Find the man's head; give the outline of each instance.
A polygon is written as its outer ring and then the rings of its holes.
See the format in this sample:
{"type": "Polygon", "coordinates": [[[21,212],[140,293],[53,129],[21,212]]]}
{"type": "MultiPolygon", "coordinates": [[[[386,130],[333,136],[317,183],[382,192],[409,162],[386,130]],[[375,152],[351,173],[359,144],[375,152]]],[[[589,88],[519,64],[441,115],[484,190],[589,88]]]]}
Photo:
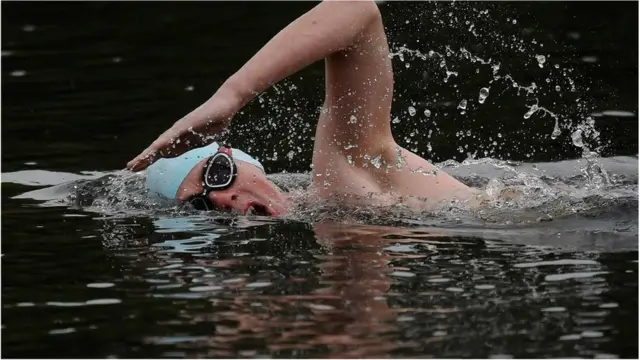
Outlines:
{"type": "MultiPolygon", "coordinates": [[[[197,196],[206,195],[206,199],[211,203],[216,210],[240,213],[245,213],[251,210],[257,214],[277,216],[282,215],[288,206],[287,198],[266,177],[262,165],[255,159],[238,149],[229,149],[235,171],[235,176],[230,186],[215,188],[204,184],[205,168],[209,159],[220,151],[218,144],[214,143],[204,147],[194,149],[178,157],[161,159],[149,167],[147,171],[147,186],[150,196],[176,202],[188,202],[197,196]]],[[[216,172],[220,170],[215,166],[211,166],[209,174],[209,178],[216,176],[216,172]]],[[[221,186],[226,182],[222,181],[221,186]]]]}

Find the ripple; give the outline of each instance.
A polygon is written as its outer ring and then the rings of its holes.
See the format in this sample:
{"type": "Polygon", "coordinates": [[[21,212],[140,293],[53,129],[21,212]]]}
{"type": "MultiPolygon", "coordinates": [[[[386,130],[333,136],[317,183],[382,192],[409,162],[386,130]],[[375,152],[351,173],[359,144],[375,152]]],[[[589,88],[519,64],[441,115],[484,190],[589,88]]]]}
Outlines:
{"type": "Polygon", "coordinates": [[[594,357],[596,359],[615,359],[620,358],[616,355],[603,353],[599,354],[595,354],[594,357]]]}
{"type": "Polygon", "coordinates": [[[465,291],[461,288],[455,287],[449,287],[445,289],[445,291],[456,292],[461,292],[465,291]]]}
{"type": "Polygon", "coordinates": [[[403,277],[407,278],[414,277],[417,275],[415,274],[410,272],[400,271],[395,271],[389,274],[390,276],[403,277]]]}
{"type": "Polygon", "coordinates": [[[218,291],[223,289],[223,287],[219,286],[195,286],[197,287],[193,287],[189,288],[190,291],[201,292],[214,291],[218,291]]]}
{"type": "Polygon", "coordinates": [[[396,321],[401,322],[409,322],[415,320],[415,318],[411,316],[399,316],[396,320],[396,321]]]}
{"type": "Polygon", "coordinates": [[[598,306],[601,308],[615,308],[619,306],[617,303],[605,303],[598,306]]]}
{"type": "Polygon", "coordinates": [[[549,308],[545,308],[541,309],[541,311],[546,312],[563,312],[567,310],[565,307],[547,307],[549,308]]]}
{"type": "Polygon", "coordinates": [[[574,273],[556,274],[549,275],[545,276],[545,281],[562,281],[572,279],[588,278],[604,274],[610,273],[605,271],[601,271],[599,272],[578,272],[574,273]]]}
{"type": "Polygon", "coordinates": [[[84,306],[87,304],[84,302],[63,302],[52,301],[44,303],[49,306],[62,307],[71,307],[84,306]]]}
{"type": "Polygon", "coordinates": [[[92,288],[107,288],[115,286],[115,284],[113,283],[106,282],[103,282],[99,283],[90,283],[86,285],[87,287],[92,288]]]}
{"type": "Polygon", "coordinates": [[[605,110],[607,111],[602,111],[603,116],[623,117],[632,117],[636,116],[635,113],[629,111],[619,110],[605,110]]]}
{"type": "Polygon", "coordinates": [[[526,268],[544,266],[550,266],[573,265],[602,265],[596,261],[592,260],[568,259],[562,259],[560,260],[546,261],[527,263],[518,263],[513,265],[514,267],[519,268],[526,268]]]}
{"type": "Polygon", "coordinates": [[[482,290],[490,290],[495,289],[495,286],[490,284],[480,284],[475,286],[475,289],[482,290]]]}
{"type": "Polygon", "coordinates": [[[159,345],[167,345],[183,343],[188,342],[203,341],[207,339],[207,337],[201,336],[170,336],[162,337],[148,337],[144,340],[147,342],[159,345]]]}
{"type": "Polygon", "coordinates": [[[309,308],[314,309],[312,310],[326,311],[334,310],[335,308],[332,306],[321,304],[308,304],[309,308]]]}
{"type": "Polygon", "coordinates": [[[580,335],[581,337],[592,338],[602,337],[603,335],[603,333],[598,331],[583,331],[580,335]]]}
{"type": "Polygon", "coordinates": [[[55,329],[51,330],[47,333],[51,335],[56,335],[67,334],[72,333],[76,331],[75,328],[69,327],[71,328],[55,329]]]}
{"type": "Polygon", "coordinates": [[[246,287],[251,288],[259,288],[271,286],[273,284],[270,282],[253,282],[255,283],[250,283],[245,285],[246,287]]]}
{"type": "Polygon", "coordinates": [[[435,283],[439,283],[448,282],[452,280],[453,279],[445,278],[433,278],[426,280],[429,282],[435,283]]]}
{"type": "Polygon", "coordinates": [[[89,300],[84,303],[87,305],[109,305],[122,303],[120,299],[112,298],[106,298],[104,299],[97,299],[89,300]]]}
{"type": "Polygon", "coordinates": [[[566,335],[560,336],[559,340],[562,341],[566,341],[577,340],[581,339],[581,335],[579,334],[568,334],[566,335]]]}

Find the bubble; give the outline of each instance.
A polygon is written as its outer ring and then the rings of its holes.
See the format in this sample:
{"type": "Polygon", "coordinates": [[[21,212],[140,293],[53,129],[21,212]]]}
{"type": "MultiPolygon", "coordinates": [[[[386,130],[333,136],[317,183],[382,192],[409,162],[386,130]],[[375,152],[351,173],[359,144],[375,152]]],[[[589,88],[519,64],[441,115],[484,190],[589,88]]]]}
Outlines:
{"type": "Polygon", "coordinates": [[[409,106],[408,109],[408,113],[409,111],[410,116],[414,116],[416,114],[416,110],[413,106],[409,106]]]}
{"type": "Polygon", "coordinates": [[[488,96],[489,94],[489,89],[485,87],[484,87],[480,89],[479,96],[478,100],[480,104],[483,104],[488,96]]]}
{"type": "Polygon", "coordinates": [[[536,58],[538,62],[540,68],[543,68],[546,61],[546,57],[543,55],[536,55],[536,58]]]}

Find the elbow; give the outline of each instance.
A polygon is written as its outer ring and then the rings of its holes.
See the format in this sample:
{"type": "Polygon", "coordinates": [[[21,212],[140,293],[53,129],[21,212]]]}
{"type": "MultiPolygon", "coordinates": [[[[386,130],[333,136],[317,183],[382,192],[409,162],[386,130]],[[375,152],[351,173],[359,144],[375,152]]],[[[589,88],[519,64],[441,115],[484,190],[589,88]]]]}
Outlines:
{"type": "Polygon", "coordinates": [[[324,0],[325,2],[334,3],[348,4],[352,10],[356,12],[359,19],[363,22],[368,24],[380,20],[381,22],[381,16],[376,0],[364,0],[360,1],[346,0],[324,0]]]}
{"type": "Polygon", "coordinates": [[[363,6],[363,11],[369,22],[380,21],[382,19],[380,11],[376,1],[371,0],[369,1],[364,1],[362,2],[363,6]]]}

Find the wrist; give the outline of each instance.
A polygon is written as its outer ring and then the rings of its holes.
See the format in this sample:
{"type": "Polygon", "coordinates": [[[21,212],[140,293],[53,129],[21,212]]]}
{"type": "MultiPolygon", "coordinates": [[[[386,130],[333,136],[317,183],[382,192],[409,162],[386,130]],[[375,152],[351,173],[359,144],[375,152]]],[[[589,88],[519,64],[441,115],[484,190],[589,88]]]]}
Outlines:
{"type": "Polygon", "coordinates": [[[237,104],[237,111],[253,100],[259,93],[250,87],[247,86],[247,81],[241,81],[235,74],[227,79],[219,89],[217,93],[219,92],[224,97],[230,99],[237,104]]]}

